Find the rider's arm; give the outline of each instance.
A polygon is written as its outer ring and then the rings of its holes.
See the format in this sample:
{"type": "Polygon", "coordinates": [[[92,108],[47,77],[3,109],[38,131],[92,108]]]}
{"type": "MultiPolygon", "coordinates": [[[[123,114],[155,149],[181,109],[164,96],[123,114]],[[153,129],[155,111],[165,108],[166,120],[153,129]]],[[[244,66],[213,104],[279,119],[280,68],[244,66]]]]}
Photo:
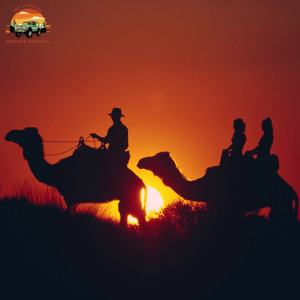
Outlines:
{"type": "Polygon", "coordinates": [[[252,154],[258,154],[259,150],[259,146],[258,146],[252,150],[246,152],[250,152],[252,154]]]}
{"type": "Polygon", "coordinates": [[[228,151],[232,149],[233,145],[232,144],[227,148],[223,150],[228,151]]]}
{"type": "Polygon", "coordinates": [[[94,138],[98,139],[99,141],[103,143],[107,143],[107,141],[106,137],[102,138],[104,137],[101,137],[94,133],[89,134],[94,138]]]}

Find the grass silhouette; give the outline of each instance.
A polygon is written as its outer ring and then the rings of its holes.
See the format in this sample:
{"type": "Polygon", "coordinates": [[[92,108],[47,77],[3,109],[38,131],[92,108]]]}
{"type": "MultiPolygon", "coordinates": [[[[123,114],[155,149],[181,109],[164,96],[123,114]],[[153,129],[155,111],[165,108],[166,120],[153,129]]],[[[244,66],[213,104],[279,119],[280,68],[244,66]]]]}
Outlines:
{"type": "Polygon", "coordinates": [[[96,218],[93,214],[83,213],[68,215],[61,205],[54,205],[57,201],[49,201],[51,205],[39,204],[20,195],[16,197],[3,197],[0,202],[0,218],[1,292],[5,299],[23,298],[38,299],[216,299],[222,298],[239,299],[263,299],[280,296],[290,300],[297,290],[299,276],[300,230],[298,221],[292,224],[276,224],[256,214],[234,216],[222,215],[211,206],[194,206],[189,202],[177,201],[167,206],[155,217],[149,219],[145,233],[138,225],[131,225],[126,233],[116,223],[96,218]]]}

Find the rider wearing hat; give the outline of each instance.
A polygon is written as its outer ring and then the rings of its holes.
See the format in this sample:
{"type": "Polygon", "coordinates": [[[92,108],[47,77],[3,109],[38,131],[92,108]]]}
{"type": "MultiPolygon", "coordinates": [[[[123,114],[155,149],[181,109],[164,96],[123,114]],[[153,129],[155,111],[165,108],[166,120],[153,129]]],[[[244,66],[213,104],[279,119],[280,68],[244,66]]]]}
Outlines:
{"type": "Polygon", "coordinates": [[[128,147],[128,130],[126,126],[121,122],[121,117],[125,117],[122,113],[120,108],[113,108],[112,112],[107,115],[110,115],[114,124],[109,128],[106,136],[105,137],[101,137],[94,133],[89,134],[94,138],[98,139],[100,142],[105,143],[109,143],[109,148],[108,146],[109,153],[114,154],[121,154],[125,152],[125,151],[128,147]]]}

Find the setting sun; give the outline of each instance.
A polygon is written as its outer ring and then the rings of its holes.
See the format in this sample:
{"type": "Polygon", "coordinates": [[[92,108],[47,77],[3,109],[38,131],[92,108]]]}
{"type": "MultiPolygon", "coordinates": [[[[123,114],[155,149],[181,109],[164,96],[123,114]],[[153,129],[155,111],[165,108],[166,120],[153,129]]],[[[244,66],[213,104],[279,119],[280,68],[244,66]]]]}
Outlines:
{"type": "MultiPolygon", "coordinates": [[[[151,213],[152,212],[157,212],[162,208],[164,204],[163,199],[159,192],[154,188],[149,186],[147,186],[147,205],[146,207],[147,215],[151,213]]],[[[128,217],[128,221],[129,223],[138,224],[137,219],[130,216],[128,217]]],[[[144,197],[144,190],[142,190],[141,195],[142,200],[144,197]]]]}
{"type": "Polygon", "coordinates": [[[164,204],[163,199],[159,192],[154,188],[149,186],[147,186],[148,191],[147,202],[147,206],[146,210],[148,215],[151,211],[155,211],[157,212],[161,209],[164,204]]]}

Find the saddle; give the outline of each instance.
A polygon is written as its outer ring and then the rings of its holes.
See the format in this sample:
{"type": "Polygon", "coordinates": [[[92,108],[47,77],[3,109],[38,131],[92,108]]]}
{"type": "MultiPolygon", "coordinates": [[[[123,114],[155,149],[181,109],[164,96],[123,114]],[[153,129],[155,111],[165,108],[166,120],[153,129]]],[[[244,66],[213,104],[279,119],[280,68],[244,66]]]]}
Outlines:
{"type": "Polygon", "coordinates": [[[85,144],[82,136],[79,141],[78,148],[74,150],[72,157],[85,163],[89,165],[96,165],[102,169],[112,169],[116,170],[121,169],[127,167],[130,157],[129,151],[121,153],[110,153],[103,142],[99,148],[93,148],[85,144]]]}
{"type": "Polygon", "coordinates": [[[233,158],[229,155],[227,151],[223,151],[221,156],[220,165],[222,168],[226,169],[234,167],[234,165],[237,165],[237,167],[245,169],[254,169],[265,172],[277,172],[279,169],[279,159],[277,155],[273,154],[267,157],[255,159],[251,153],[250,155],[247,151],[243,156],[235,158],[233,158]]]}

